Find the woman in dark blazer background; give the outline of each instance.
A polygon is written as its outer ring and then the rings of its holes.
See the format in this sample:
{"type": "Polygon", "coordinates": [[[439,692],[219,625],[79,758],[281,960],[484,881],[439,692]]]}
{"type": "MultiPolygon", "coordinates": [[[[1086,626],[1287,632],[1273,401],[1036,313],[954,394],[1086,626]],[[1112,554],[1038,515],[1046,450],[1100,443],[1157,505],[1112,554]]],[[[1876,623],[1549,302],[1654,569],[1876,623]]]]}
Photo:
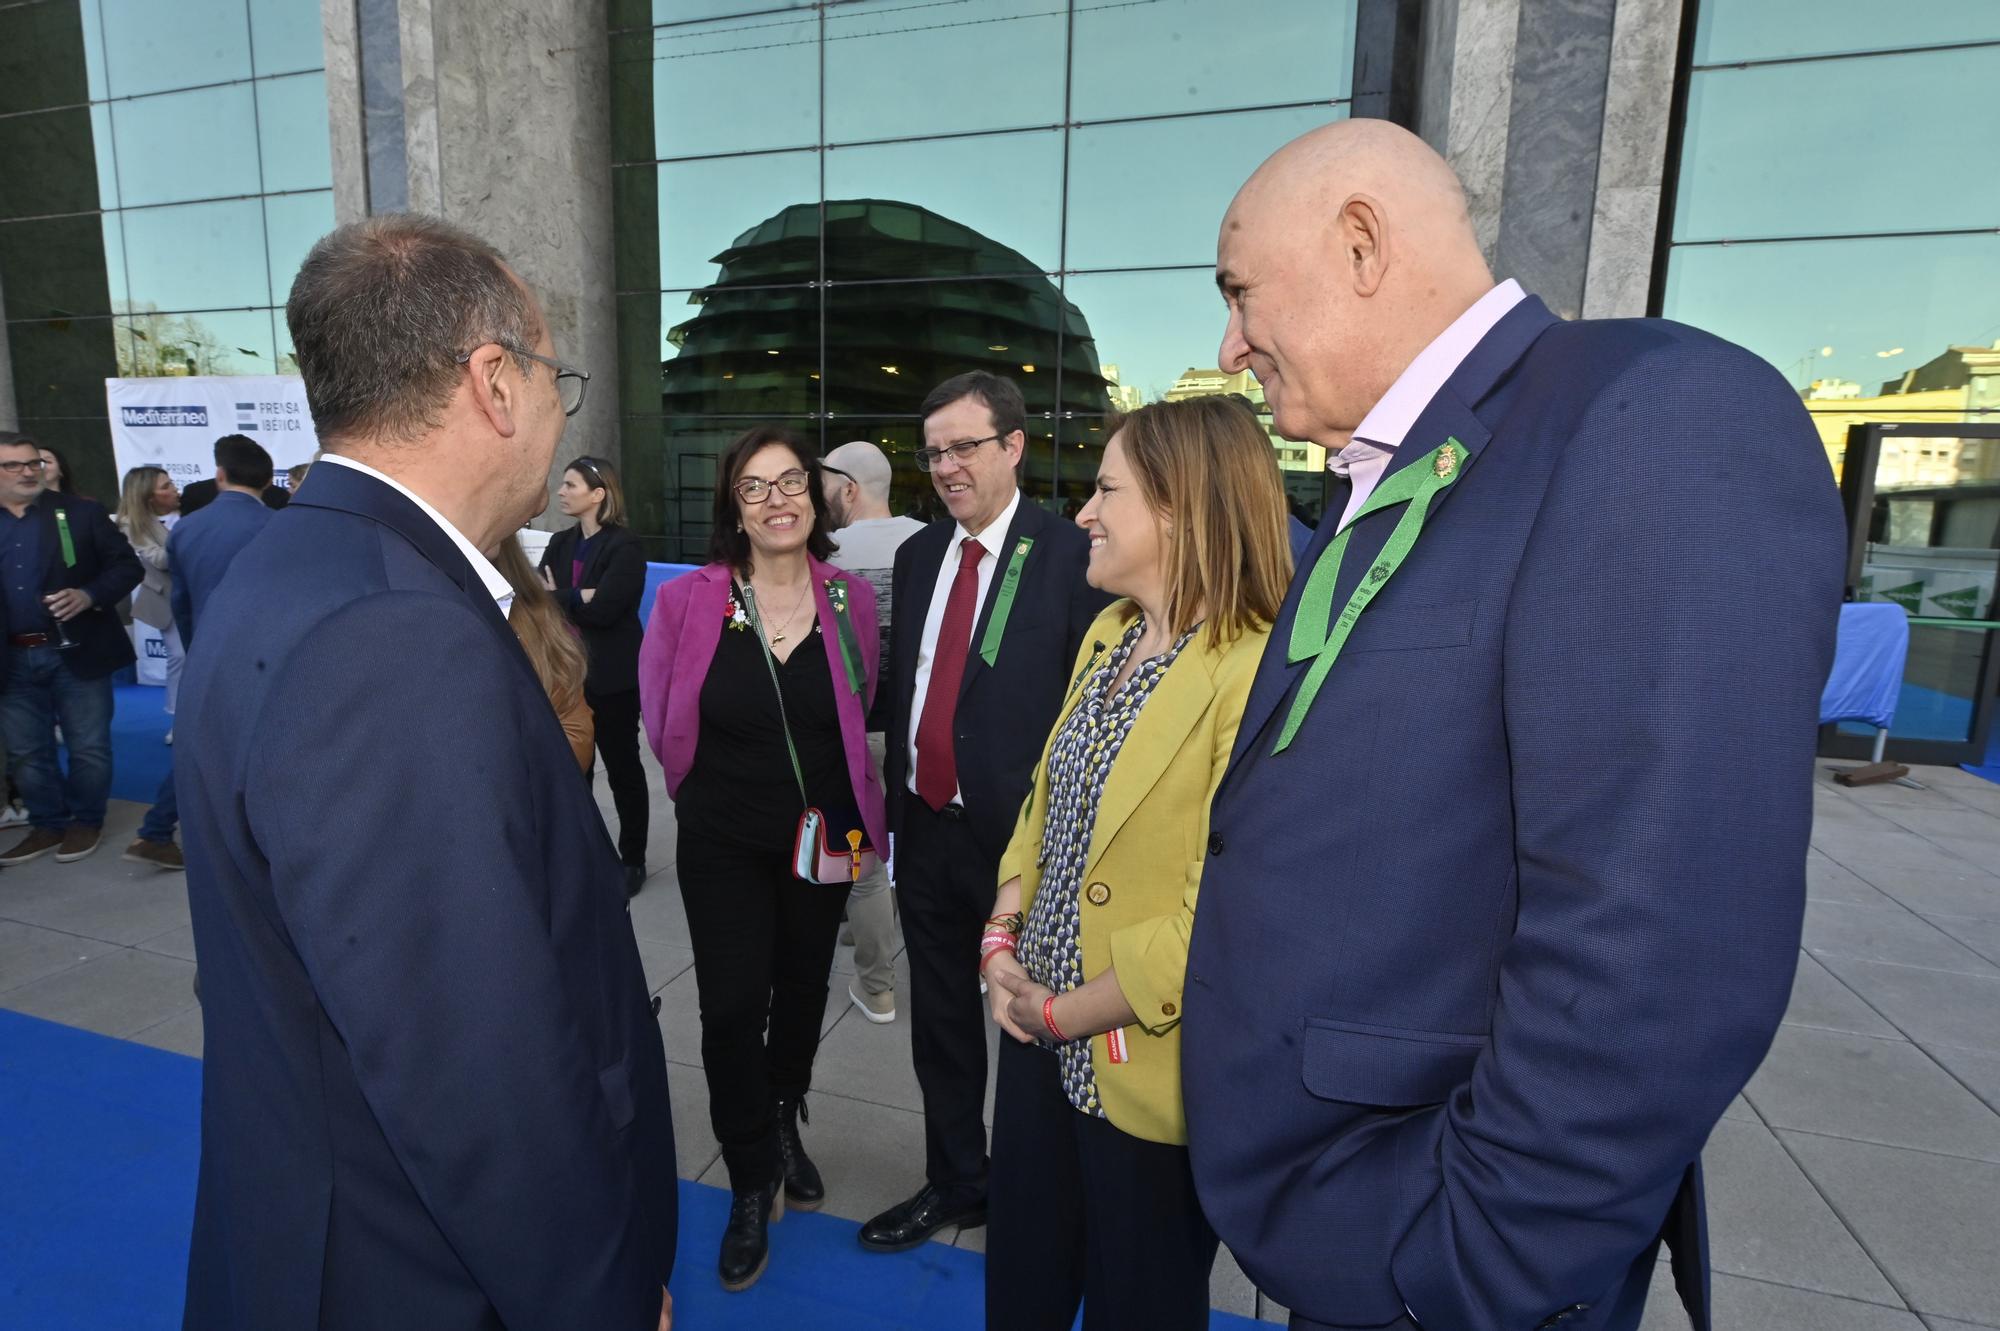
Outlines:
{"type": "Polygon", "coordinates": [[[639,538],[624,525],[625,501],[617,473],[608,461],[582,455],[569,463],[557,495],[559,508],[578,523],[551,538],[540,567],[544,581],[581,635],[587,659],[584,696],[595,718],[596,747],[602,759],[618,819],[618,849],[625,868],[628,896],[637,894],[645,879],[649,812],[647,782],[638,751],[640,716],[637,668],[642,635],[638,612],[645,584],[646,562],[639,538]]]}

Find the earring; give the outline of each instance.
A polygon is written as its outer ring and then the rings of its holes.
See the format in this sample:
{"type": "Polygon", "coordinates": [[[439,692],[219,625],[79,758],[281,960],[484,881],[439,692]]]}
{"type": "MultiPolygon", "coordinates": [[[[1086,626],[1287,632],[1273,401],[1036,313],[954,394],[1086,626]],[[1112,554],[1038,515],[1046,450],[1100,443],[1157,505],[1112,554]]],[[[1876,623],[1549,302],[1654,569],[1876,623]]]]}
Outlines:
{"type": "Polygon", "coordinates": [[[736,526],[736,530],[739,534],[744,531],[743,524],[739,521],[736,526]]]}

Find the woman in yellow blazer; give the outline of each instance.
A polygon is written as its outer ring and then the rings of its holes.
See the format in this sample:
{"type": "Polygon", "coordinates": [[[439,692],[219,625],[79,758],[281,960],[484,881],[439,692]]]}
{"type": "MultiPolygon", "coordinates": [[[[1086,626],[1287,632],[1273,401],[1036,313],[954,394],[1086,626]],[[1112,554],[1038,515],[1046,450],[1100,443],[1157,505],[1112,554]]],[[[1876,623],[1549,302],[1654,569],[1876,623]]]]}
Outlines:
{"type": "Polygon", "coordinates": [[[1170,1330],[1208,1326],[1208,1275],[1218,1240],[1200,1213],[1189,1168],[1180,1092],[1178,1015],[1212,797],[1228,762],[1253,676],[1291,575],[1287,513],[1272,448],[1250,412],[1231,398],[1147,405],[1112,427],[1092,498],[1077,520],[1091,535],[1089,582],[1122,597],[1086,633],[1072,685],[1000,871],[1001,886],[981,943],[981,967],[1002,1041],[992,1136],[986,1303],[990,1331],[1067,1331],[1082,1303],[1088,1328],[1170,1330]]]}

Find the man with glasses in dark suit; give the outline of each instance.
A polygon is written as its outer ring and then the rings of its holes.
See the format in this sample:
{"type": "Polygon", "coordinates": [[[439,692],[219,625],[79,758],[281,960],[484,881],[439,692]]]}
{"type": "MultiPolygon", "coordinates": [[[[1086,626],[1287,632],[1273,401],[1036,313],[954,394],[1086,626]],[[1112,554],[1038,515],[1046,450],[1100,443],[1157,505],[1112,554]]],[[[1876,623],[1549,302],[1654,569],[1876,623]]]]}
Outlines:
{"type": "Polygon", "coordinates": [[[1002,376],[972,371],[940,384],[923,402],[925,444],[916,455],[949,515],[903,543],[895,554],[886,785],[900,906],[911,970],[912,1054],[925,1105],[927,1182],[912,1197],[872,1219],[858,1234],[862,1247],[887,1253],[914,1247],[946,1227],[984,1224],[988,1159],[983,1109],[987,1072],[987,1018],[978,983],[979,939],[997,887],[997,870],[1063,696],[1082,634],[1109,599],[1087,585],[1088,542],[1082,530],[1022,497],[1016,471],[1026,447],[1024,402],[1018,386],[1002,376]]]}

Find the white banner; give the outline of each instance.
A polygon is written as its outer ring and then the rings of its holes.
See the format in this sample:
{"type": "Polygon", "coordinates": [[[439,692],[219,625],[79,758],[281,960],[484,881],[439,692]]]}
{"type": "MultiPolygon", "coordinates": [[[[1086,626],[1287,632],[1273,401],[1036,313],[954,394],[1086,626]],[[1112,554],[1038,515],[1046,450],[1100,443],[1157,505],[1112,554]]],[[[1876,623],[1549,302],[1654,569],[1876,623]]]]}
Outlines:
{"type": "Polygon", "coordinates": [[[214,441],[237,432],[259,442],[273,457],[277,485],[286,486],[285,469],[310,460],[318,446],[301,379],[296,376],[183,376],[105,380],[114,456],[119,477],[140,464],[163,466],[179,487],[215,476],[214,441]]]}

